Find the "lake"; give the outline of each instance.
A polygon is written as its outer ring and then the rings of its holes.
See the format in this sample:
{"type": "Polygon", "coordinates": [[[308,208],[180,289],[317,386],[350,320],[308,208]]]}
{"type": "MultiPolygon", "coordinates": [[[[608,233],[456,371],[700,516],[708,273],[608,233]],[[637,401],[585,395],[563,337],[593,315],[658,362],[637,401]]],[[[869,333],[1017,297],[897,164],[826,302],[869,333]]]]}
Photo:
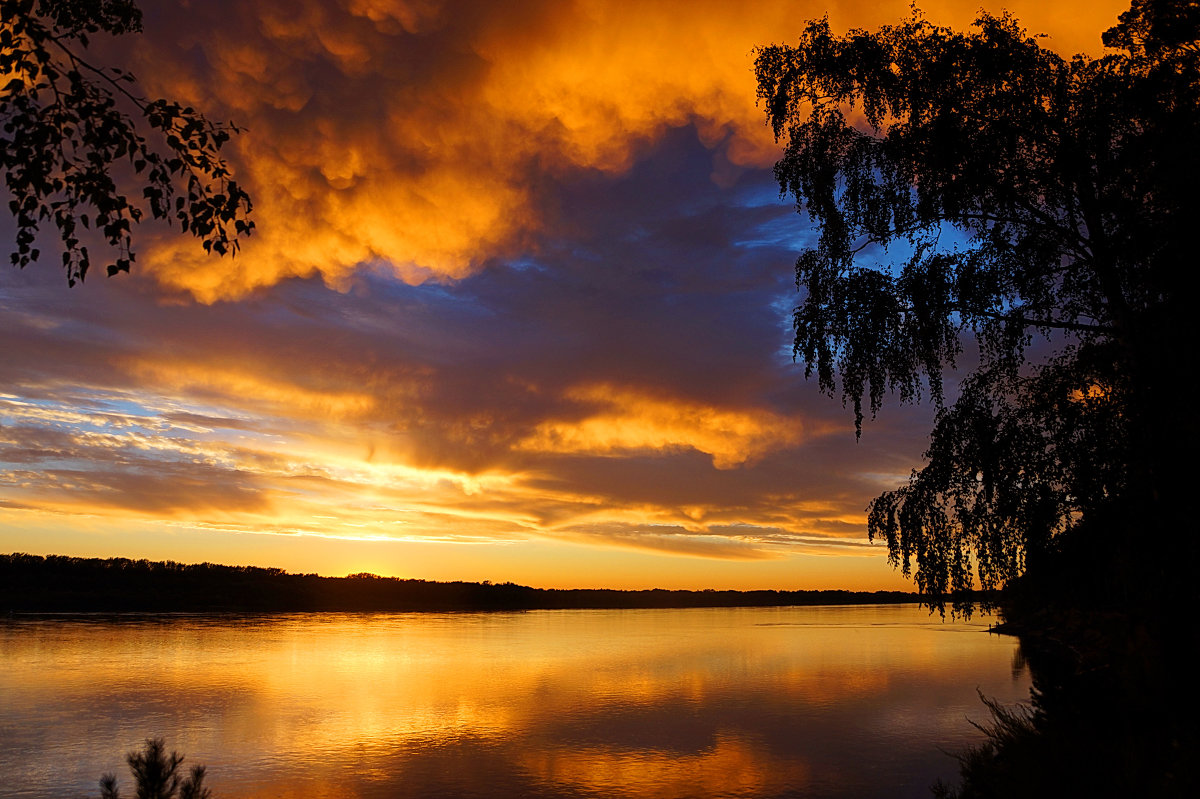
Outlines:
{"type": "Polygon", "coordinates": [[[977,691],[1006,703],[1028,700],[1029,678],[1018,657],[1016,639],[986,634],[987,618],[950,622],[910,604],[787,608],[542,611],[507,613],[216,615],[17,617],[0,621],[0,797],[98,797],[97,780],[106,771],[117,773],[124,796],[134,795],[123,754],[157,735],[193,763],[206,763],[215,799],[429,797],[926,797],[935,778],[956,779],[954,753],[981,737],[968,721],[988,719],[977,691]]]}

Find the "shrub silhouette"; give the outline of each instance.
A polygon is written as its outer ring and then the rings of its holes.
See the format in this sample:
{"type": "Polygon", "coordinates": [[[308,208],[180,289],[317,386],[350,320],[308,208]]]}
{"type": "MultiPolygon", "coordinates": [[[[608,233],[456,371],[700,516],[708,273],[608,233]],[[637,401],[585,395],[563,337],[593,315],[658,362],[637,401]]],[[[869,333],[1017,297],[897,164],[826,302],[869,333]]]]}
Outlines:
{"type": "MultiPolygon", "coordinates": [[[[173,750],[168,756],[163,738],[146,739],[143,750],[130,752],[126,756],[126,761],[135,778],[136,788],[136,799],[212,799],[211,790],[203,786],[206,771],[203,765],[194,765],[186,777],[181,778],[178,772],[184,760],[183,756],[173,750]]],[[[100,778],[101,799],[121,799],[116,776],[110,773],[100,778]]]]}

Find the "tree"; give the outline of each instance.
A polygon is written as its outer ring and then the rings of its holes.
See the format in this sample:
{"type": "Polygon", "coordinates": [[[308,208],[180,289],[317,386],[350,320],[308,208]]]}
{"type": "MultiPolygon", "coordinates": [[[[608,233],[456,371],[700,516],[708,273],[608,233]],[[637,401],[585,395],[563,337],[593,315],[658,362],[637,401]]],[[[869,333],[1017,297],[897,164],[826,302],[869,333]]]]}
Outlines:
{"type": "MultiPolygon", "coordinates": [[[[193,766],[187,776],[181,779],[178,773],[184,757],[173,751],[168,755],[162,738],[146,739],[142,752],[134,751],[127,754],[126,761],[135,778],[136,788],[136,799],[211,799],[212,791],[203,785],[206,769],[202,765],[193,766]]],[[[100,779],[101,799],[121,799],[115,775],[107,774],[100,779]]]]}
{"type": "Polygon", "coordinates": [[[252,232],[250,197],[233,178],[219,151],[237,127],[212,122],[195,109],[163,99],[148,100],[136,94],[135,77],[121,69],[97,66],[84,57],[91,36],[102,33],[116,36],[141,31],[142,15],[133,0],[0,0],[0,163],[17,228],[12,264],[22,268],[39,259],[38,236],[41,224],[52,221],[62,245],[62,262],[70,286],[84,279],[92,263],[87,240],[99,240],[112,252],[105,256],[108,275],[128,271],[135,258],[131,226],[148,214],[175,224],[200,239],[205,250],[222,255],[238,250],[238,238],[252,232]],[[140,117],[147,129],[145,137],[126,109],[140,117]]]}
{"type": "Polygon", "coordinates": [[[1089,546],[1104,551],[1109,586],[1154,583],[1165,566],[1137,534],[1157,534],[1183,522],[1185,489],[1175,464],[1195,452],[1196,421],[1178,401],[1194,360],[1195,328],[1184,319],[1182,283],[1195,258],[1184,232],[1195,217],[1200,171],[1200,7],[1194,0],[1136,0],[1103,39],[1111,51],[1099,58],[1061,58],[1028,36],[1013,18],[982,13],[967,34],[930,24],[917,10],[902,24],[836,36],[826,20],[810,21],[797,44],[763,47],[757,53],[758,95],[785,153],[774,169],[780,186],[819,225],[819,239],[796,263],[797,284],[806,292],[794,313],[794,352],[824,391],[852,403],[858,436],[867,409],[874,415],[890,394],[907,403],[930,397],[938,409],[924,466],[868,506],[868,535],[886,540],[890,558],[938,608],[957,590],[1000,587],[1085,535],[1089,546]],[[976,347],[978,361],[947,406],[942,374],[962,358],[965,346],[976,347]]]}

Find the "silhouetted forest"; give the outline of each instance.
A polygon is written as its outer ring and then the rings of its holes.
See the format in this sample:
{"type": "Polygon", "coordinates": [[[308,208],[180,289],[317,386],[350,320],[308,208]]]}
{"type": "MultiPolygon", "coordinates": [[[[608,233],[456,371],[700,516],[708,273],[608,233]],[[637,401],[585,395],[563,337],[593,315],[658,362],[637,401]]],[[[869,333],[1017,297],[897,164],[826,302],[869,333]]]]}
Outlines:
{"type": "Polygon", "coordinates": [[[509,583],[438,582],[360,574],[343,577],[325,577],[314,574],[290,574],[283,569],[111,558],[107,559],[17,554],[0,555],[0,612],[245,612],[507,610],[597,608],[659,608],[824,605],[916,602],[916,594],[894,591],[858,592],[839,590],[809,591],[724,591],[577,589],[540,589],[509,583]]]}

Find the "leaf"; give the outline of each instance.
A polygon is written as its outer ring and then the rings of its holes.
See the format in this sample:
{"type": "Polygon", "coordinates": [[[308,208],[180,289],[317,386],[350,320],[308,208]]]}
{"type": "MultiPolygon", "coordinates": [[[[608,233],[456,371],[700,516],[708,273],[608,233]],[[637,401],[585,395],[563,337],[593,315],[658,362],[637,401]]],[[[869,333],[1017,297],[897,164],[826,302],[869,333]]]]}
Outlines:
{"type": "MultiPolygon", "coordinates": [[[[133,100],[137,92],[126,89],[134,77],[120,68],[93,65],[84,54],[90,35],[100,31],[114,34],[141,31],[141,13],[131,1],[34,3],[30,0],[3,0],[4,23],[0,28],[0,73],[9,76],[0,95],[0,108],[6,140],[0,159],[17,229],[14,265],[23,266],[31,259],[38,220],[53,218],[59,231],[69,286],[84,278],[90,260],[74,234],[77,219],[88,230],[93,220],[118,254],[112,263],[124,272],[133,260],[131,228],[147,207],[155,218],[169,217],[169,198],[186,186],[207,203],[220,193],[219,205],[231,206],[233,216],[250,213],[250,199],[223,190],[230,171],[218,152],[224,140],[210,134],[218,128],[196,110],[165,99],[133,100]],[[129,157],[135,175],[131,178],[115,163],[129,157]],[[161,132],[148,139],[138,128],[146,124],[161,132]],[[130,202],[130,196],[141,198],[142,206],[130,202]]],[[[182,204],[175,205],[183,228],[203,239],[205,220],[193,227],[182,204]]],[[[249,236],[251,226],[234,232],[249,236]]]]}

